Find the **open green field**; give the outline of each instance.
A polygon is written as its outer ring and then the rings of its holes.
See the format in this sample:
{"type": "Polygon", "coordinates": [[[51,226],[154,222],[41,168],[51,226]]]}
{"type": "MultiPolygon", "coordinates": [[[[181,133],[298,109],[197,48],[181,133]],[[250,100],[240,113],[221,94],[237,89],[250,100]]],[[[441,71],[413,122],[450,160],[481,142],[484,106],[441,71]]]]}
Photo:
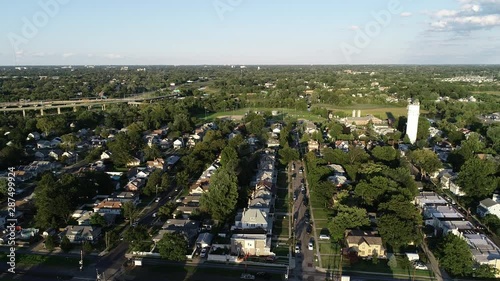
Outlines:
{"type": "Polygon", "coordinates": [[[333,243],[329,241],[324,242],[320,241],[316,243],[319,247],[320,253],[322,255],[330,255],[339,254],[340,250],[340,245],[336,243],[333,243]]]}
{"type": "Polygon", "coordinates": [[[324,209],[322,208],[313,208],[312,210],[314,217],[315,220],[319,219],[321,220],[325,220],[329,218],[332,212],[324,209]]]}
{"type": "MultiPolygon", "coordinates": [[[[361,116],[369,115],[373,115],[379,118],[384,119],[389,117],[393,117],[406,116],[407,114],[407,108],[403,107],[387,105],[367,104],[360,104],[349,106],[344,107],[340,107],[333,105],[325,104],[321,104],[317,107],[323,107],[332,110],[334,115],[338,112],[344,112],[347,116],[351,116],[353,110],[361,110],[361,116]]],[[[421,113],[425,113],[422,110],[421,113]]]]}
{"type": "MultiPolygon", "coordinates": [[[[78,266],[80,259],[78,258],[71,258],[53,255],[46,255],[24,254],[16,254],[16,265],[21,266],[32,266],[37,265],[56,266],[63,265],[74,266],[78,266]]],[[[6,254],[7,253],[0,253],[0,261],[5,262],[8,260],[6,254]]],[[[84,258],[84,264],[88,264],[90,261],[84,258]]]]}
{"type": "MultiPolygon", "coordinates": [[[[247,112],[256,111],[264,112],[267,111],[272,112],[270,111],[276,110],[283,114],[279,116],[287,116],[294,117],[300,119],[306,119],[315,122],[319,122],[327,120],[320,116],[311,113],[311,112],[285,108],[274,108],[256,107],[254,108],[243,108],[231,111],[215,112],[217,113],[208,114],[206,120],[213,120],[217,118],[228,117],[237,119],[243,117],[247,112]]],[[[196,116],[199,118],[205,118],[202,114],[201,116],[196,116]]]]}

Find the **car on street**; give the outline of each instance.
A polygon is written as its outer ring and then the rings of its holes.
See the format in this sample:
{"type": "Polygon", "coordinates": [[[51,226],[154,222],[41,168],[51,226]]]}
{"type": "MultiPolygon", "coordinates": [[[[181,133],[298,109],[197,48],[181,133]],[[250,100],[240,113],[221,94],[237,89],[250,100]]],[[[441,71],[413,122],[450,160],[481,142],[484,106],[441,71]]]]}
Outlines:
{"type": "Polygon", "coordinates": [[[313,250],[314,240],[315,239],[311,238],[308,244],[308,250],[313,250]]]}
{"type": "Polygon", "coordinates": [[[297,200],[297,196],[294,192],[293,199],[295,202],[297,200]]]}
{"type": "Polygon", "coordinates": [[[157,215],[156,211],[155,213],[152,214],[152,217],[156,217],[157,215]]]}
{"type": "Polygon", "coordinates": [[[258,272],[255,274],[256,278],[268,280],[272,277],[271,276],[269,273],[265,272],[258,272]]]}
{"type": "Polygon", "coordinates": [[[295,249],[295,253],[298,254],[300,253],[301,247],[300,242],[296,244],[295,249]]]}
{"type": "Polygon", "coordinates": [[[305,214],[304,212],[304,216],[307,218],[310,218],[310,213],[309,209],[306,209],[305,214]]]}
{"type": "Polygon", "coordinates": [[[308,204],[308,199],[305,195],[303,198],[304,207],[305,205],[307,208],[308,204]]]}
{"type": "Polygon", "coordinates": [[[158,196],[155,200],[156,204],[157,203],[159,202],[161,198],[159,197],[158,196]]]}
{"type": "Polygon", "coordinates": [[[255,279],[255,275],[254,275],[247,273],[242,273],[240,278],[242,279],[249,280],[253,280],[255,279]]]}
{"type": "Polygon", "coordinates": [[[312,225],[310,224],[309,223],[306,227],[306,232],[309,234],[311,234],[312,230],[312,225]]]}

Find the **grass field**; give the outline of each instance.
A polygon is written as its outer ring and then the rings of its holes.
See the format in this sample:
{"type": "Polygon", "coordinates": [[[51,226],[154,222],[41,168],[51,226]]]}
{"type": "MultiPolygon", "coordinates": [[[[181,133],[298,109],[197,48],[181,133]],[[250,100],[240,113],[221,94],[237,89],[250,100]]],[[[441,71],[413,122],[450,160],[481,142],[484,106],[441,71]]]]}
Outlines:
{"type": "MultiPolygon", "coordinates": [[[[73,266],[77,266],[79,262],[80,258],[71,258],[52,255],[46,255],[24,254],[16,254],[16,265],[25,266],[44,265],[49,266],[64,265],[73,266]]],[[[7,261],[7,257],[5,253],[0,253],[0,261],[7,261]]],[[[84,258],[84,263],[87,264],[90,262],[89,260],[84,258]]]]}
{"type": "MultiPolygon", "coordinates": [[[[370,114],[382,119],[385,119],[389,117],[393,117],[406,116],[407,114],[407,108],[403,107],[387,105],[367,104],[360,104],[349,106],[344,107],[340,107],[332,105],[325,104],[321,104],[317,107],[323,107],[332,110],[335,116],[335,112],[344,112],[347,116],[351,116],[353,110],[361,110],[361,116],[369,115],[370,114]]],[[[425,113],[422,109],[420,113],[425,113]]]]}
{"type": "MultiPolygon", "coordinates": [[[[263,112],[267,111],[272,112],[270,111],[276,110],[284,114],[280,115],[284,118],[286,116],[294,117],[300,119],[306,119],[315,122],[319,122],[327,120],[320,116],[311,113],[311,112],[285,108],[272,108],[256,107],[254,108],[243,108],[231,111],[215,112],[217,113],[208,114],[206,120],[213,120],[217,118],[227,117],[231,117],[236,119],[240,118],[245,115],[245,113],[252,111],[258,111],[263,112]]],[[[199,118],[205,118],[202,114],[201,116],[196,116],[199,118]]]]}
{"type": "Polygon", "coordinates": [[[312,211],[314,215],[315,220],[318,219],[322,219],[320,220],[327,219],[328,219],[332,212],[324,209],[322,208],[313,208],[312,211]]]}

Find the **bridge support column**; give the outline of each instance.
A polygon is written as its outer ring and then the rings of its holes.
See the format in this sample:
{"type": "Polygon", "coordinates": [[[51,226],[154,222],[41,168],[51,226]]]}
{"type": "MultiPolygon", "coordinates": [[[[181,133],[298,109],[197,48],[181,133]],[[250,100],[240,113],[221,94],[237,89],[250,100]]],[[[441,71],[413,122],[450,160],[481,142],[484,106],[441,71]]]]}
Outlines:
{"type": "Polygon", "coordinates": [[[61,109],[59,106],[57,109],[57,113],[60,114],[61,114],[61,109]]]}
{"type": "Polygon", "coordinates": [[[102,110],[105,111],[106,109],[106,105],[104,103],[102,106],[102,110]]]}
{"type": "Polygon", "coordinates": [[[87,109],[88,107],[88,110],[91,110],[92,106],[90,105],[88,105],[87,109]]]}
{"type": "Polygon", "coordinates": [[[73,108],[73,112],[77,112],[77,107],[75,105],[73,108]]]}
{"type": "Polygon", "coordinates": [[[44,116],[44,110],[42,109],[40,109],[40,115],[43,116],[44,116]]]}
{"type": "Polygon", "coordinates": [[[26,116],[26,111],[24,109],[22,111],[24,119],[26,116]]]}

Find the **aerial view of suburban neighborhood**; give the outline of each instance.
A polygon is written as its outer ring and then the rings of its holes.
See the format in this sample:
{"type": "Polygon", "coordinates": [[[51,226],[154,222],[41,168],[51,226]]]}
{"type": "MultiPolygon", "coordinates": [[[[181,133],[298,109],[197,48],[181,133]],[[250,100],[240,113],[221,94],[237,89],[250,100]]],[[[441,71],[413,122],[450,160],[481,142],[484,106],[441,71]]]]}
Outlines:
{"type": "Polygon", "coordinates": [[[298,1],[197,1],[167,1],[163,3],[131,1],[77,1],[43,0],[1,3],[12,10],[1,17],[0,50],[0,280],[193,281],[267,280],[318,281],[393,281],[397,280],[452,281],[500,279],[500,39],[500,0],[401,1],[298,1]]]}

